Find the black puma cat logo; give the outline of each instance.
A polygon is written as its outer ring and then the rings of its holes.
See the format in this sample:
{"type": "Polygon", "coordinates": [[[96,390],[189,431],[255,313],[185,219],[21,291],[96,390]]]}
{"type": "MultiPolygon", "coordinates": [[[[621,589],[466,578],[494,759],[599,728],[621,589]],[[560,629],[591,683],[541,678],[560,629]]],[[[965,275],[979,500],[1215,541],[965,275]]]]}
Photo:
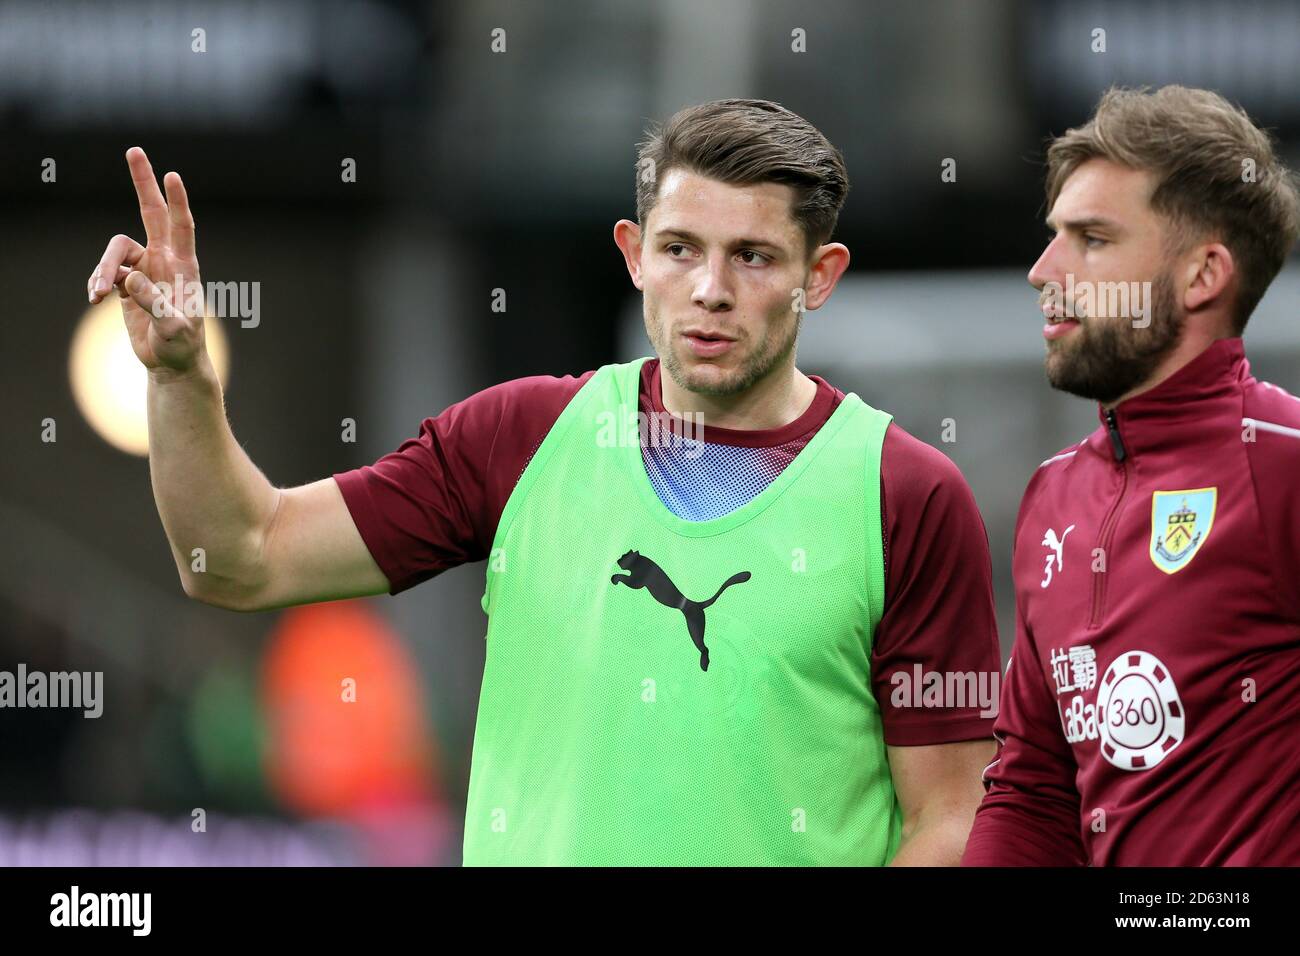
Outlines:
{"type": "Polygon", "coordinates": [[[707,671],[709,663],[709,653],[704,638],[706,624],[704,611],[716,602],[722,593],[730,586],[748,581],[751,576],[749,571],[735,573],[722,584],[712,598],[704,602],[696,602],[685,597],[662,569],[654,562],[631,549],[618,559],[618,565],[629,573],[625,575],[613,574],[610,582],[615,585],[621,582],[633,589],[645,588],[657,602],[667,607],[682,610],[691,639],[701,654],[701,669],[707,671]]]}

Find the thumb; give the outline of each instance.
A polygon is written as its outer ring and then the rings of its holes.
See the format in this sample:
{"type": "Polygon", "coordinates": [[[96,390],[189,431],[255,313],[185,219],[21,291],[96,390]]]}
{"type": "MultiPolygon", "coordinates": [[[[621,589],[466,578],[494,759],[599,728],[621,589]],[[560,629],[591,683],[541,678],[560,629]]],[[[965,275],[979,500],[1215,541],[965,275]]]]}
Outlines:
{"type": "Polygon", "coordinates": [[[166,294],[141,271],[135,269],[125,278],[124,287],[134,301],[143,309],[147,311],[157,319],[179,317],[180,313],[173,307],[166,294]]]}

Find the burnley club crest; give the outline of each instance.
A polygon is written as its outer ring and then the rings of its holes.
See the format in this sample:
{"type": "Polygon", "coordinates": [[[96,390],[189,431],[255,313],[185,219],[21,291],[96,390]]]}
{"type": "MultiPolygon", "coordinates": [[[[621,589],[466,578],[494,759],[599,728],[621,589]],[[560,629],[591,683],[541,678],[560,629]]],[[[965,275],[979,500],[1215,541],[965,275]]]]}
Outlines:
{"type": "Polygon", "coordinates": [[[1153,493],[1150,554],[1153,564],[1167,574],[1173,574],[1183,569],[1204,543],[1212,528],[1217,500],[1217,487],[1172,491],[1157,491],[1153,493]]]}

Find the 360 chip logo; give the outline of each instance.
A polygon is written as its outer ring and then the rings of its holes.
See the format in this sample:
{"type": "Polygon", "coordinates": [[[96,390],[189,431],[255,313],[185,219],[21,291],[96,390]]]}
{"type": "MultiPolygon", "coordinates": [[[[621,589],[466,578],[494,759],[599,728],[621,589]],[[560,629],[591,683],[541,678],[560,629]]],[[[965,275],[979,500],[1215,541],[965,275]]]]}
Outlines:
{"type": "Polygon", "coordinates": [[[1135,650],[1118,655],[1106,670],[1098,686],[1097,698],[1101,752],[1111,764],[1121,769],[1134,771],[1150,769],[1164,759],[1183,741],[1186,731],[1185,712],[1172,676],[1160,660],[1148,652],[1135,650]]]}

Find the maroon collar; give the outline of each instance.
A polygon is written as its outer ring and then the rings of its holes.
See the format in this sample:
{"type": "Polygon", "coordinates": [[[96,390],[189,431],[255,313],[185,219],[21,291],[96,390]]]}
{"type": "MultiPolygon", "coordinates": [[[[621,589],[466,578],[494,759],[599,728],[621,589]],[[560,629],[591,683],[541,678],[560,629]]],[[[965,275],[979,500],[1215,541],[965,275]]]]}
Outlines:
{"type": "MultiPolygon", "coordinates": [[[[705,425],[702,440],[707,442],[749,447],[775,447],[798,439],[818,429],[831,415],[844,395],[819,376],[809,375],[818,387],[817,393],[807,409],[797,418],[786,425],[773,429],[734,429],[705,425]]],[[[648,398],[653,412],[661,414],[668,414],[663,404],[660,364],[658,358],[649,358],[642,368],[642,395],[648,398]]]]}
{"type": "Polygon", "coordinates": [[[1126,454],[1130,457],[1159,445],[1186,439],[1188,428],[1203,430],[1207,420],[1217,412],[1219,403],[1253,380],[1241,337],[1219,339],[1167,379],[1151,389],[1122,402],[1109,415],[1099,404],[1098,415],[1102,427],[1090,437],[1100,452],[1115,456],[1115,438],[1110,434],[1112,421],[1119,432],[1126,454]]]}

